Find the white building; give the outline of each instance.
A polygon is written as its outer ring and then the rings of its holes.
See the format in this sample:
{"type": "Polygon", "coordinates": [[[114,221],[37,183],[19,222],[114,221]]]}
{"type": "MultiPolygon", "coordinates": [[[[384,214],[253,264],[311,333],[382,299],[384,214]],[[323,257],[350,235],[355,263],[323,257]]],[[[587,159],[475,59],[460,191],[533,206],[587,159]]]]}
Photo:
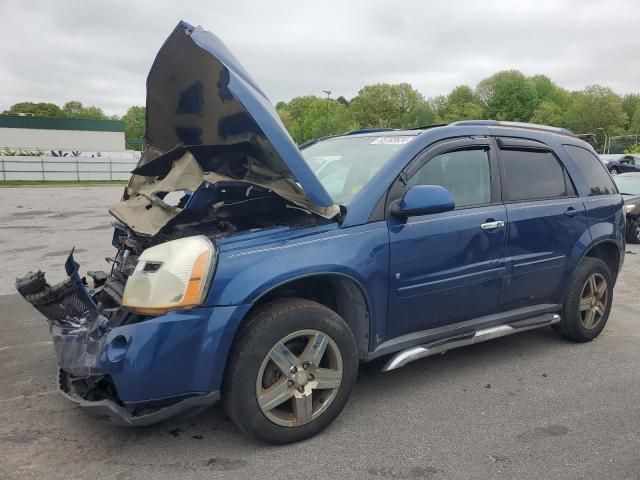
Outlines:
{"type": "Polygon", "coordinates": [[[0,115],[0,151],[7,149],[11,150],[34,151],[40,150],[44,152],[61,150],[66,151],[117,152],[125,150],[124,125],[122,121],[112,120],[93,120],[0,115]]]}

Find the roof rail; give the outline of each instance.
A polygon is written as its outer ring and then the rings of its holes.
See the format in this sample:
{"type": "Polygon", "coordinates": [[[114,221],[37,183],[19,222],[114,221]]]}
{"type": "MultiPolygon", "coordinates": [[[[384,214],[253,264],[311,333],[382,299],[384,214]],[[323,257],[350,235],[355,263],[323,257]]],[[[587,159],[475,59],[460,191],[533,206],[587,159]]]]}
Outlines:
{"type": "Polygon", "coordinates": [[[434,124],[423,126],[415,127],[408,129],[411,130],[425,130],[437,127],[447,126],[449,124],[444,123],[440,123],[438,124],[434,124]]]}
{"type": "Polygon", "coordinates": [[[543,125],[521,122],[502,121],[492,120],[464,120],[451,123],[452,126],[462,126],[467,125],[488,126],[507,127],[543,131],[565,135],[573,137],[577,136],[568,129],[543,125]]]}
{"type": "Polygon", "coordinates": [[[383,132],[397,130],[393,128],[362,128],[364,129],[359,129],[347,132],[341,135],[343,136],[361,134],[368,133],[383,132]]]}

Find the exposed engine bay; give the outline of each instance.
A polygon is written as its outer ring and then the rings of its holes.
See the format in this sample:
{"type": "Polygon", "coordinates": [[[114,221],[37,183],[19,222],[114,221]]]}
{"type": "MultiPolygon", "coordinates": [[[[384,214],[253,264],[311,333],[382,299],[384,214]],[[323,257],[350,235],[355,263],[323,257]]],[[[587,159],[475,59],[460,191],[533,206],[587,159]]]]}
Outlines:
{"type": "MultiPolygon", "coordinates": [[[[108,318],[112,327],[136,320],[120,310],[124,286],[137,264],[139,255],[146,249],[171,240],[196,235],[204,235],[213,240],[245,231],[277,227],[308,227],[328,220],[297,205],[264,187],[232,179],[240,174],[230,169],[247,169],[246,164],[237,161],[237,150],[226,158],[228,175],[206,173],[189,149],[178,148],[135,170],[122,202],[109,209],[116,219],[112,244],[116,249],[115,255],[107,259],[112,265],[109,271],[90,271],[86,273],[92,280],[91,296],[101,314],[108,318]],[[155,176],[143,175],[154,172],[155,176]]],[[[69,300],[71,288],[68,280],[53,286],[48,285],[42,272],[30,273],[17,282],[18,290],[47,317],[52,313],[44,303],[47,297],[56,308],[55,320],[63,320],[65,309],[72,319],[82,314],[75,301],[69,300]]],[[[220,151],[211,147],[194,147],[200,154],[220,151]]],[[[90,287],[84,277],[85,286],[90,287]]]]}
{"type": "MultiPolygon", "coordinates": [[[[140,255],[149,248],[174,240],[203,234],[212,241],[235,234],[263,229],[307,227],[330,221],[257,184],[237,180],[232,177],[246,177],[252,159],[241,153],[245,160],[238,158],[238,150],[226,153],[226,175],[205,172],[206,162],[200,162],[188,148],[178,148],[136,169],[121,202],[109,210],[115,218],[112,244],[116,250],[114,256],[106,259],[112,266],[108,271],[88,271],[86,277],[81,277],[72,253],[65,265],[69,279],[51,286],[42,271],[30,272],[16,281],[16,287],[23,297],[47,318],[60,364],[59,386],[66,395],[77,401],[118,401],[117,394],[107,375],[95,375],[94,365],[110,329],[143,321],[151,317],[121,306],[126,282],[136,267],[140,255]]],[[[195,147],[196,152],[206,158],[221,152],[219,148],[195,147]]],[[[266,179],[266,174],[260,183],[289,181],[284,179],[266,179]]],[[[292,192],[298,187],[291,185],[292,192]]]]}

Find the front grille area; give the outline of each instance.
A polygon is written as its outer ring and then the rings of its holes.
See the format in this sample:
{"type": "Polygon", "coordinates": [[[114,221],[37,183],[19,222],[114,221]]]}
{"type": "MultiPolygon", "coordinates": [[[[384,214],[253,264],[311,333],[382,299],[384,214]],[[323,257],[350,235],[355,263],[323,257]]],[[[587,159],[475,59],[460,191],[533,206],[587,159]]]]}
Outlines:
{"type": "Polygon", "coordinates": [[[47,283],[43,272],[39,271],[34,273],[30,272],[23,277],[16,280],[16,288],[20,294],[49,320],[60,323],[77,323],[82,321],[86,316],[88,312],[88,307],[78,293],[70,279],[52,286],[47,283]]]}

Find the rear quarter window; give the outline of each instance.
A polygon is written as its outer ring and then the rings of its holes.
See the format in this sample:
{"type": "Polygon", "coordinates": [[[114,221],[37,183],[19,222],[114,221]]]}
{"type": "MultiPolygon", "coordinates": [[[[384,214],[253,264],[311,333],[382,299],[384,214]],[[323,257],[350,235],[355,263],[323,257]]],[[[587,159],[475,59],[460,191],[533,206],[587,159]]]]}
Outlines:
{"type": "Polygon", "coordinates": [[[615,194],[617,190],[613,182],[607,172],[605,167],[599,159],[592,153],[588,150],[574,145],[563,145],[564,149],[574,162],[581,172],[589,186],[591,196],[615,194]]]}

